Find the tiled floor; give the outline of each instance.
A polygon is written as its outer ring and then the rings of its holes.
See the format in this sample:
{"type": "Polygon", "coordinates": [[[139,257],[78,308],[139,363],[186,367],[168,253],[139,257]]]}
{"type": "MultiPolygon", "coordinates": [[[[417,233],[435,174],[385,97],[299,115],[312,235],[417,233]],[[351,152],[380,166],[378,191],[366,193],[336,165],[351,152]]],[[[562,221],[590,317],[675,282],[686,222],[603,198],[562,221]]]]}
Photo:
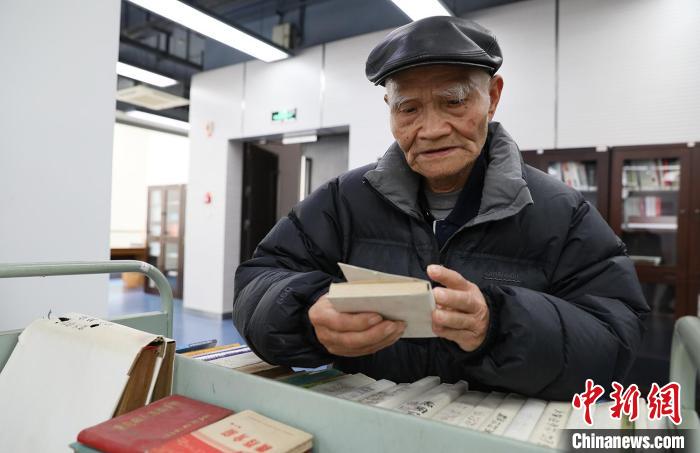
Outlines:
{"type": "MultiPolygon", "coordinates": [[[[218,344],[245,343],[244,339],[238,333],[230,319],[220,320],[199,315],[183,310],[183,304],[181,299],[174,299],[174,317],[173,332],[178,348],[183,347],[195,342],[214,339],[218,340],[218,344]]],[[[123,315],[160,310],[160,296],[148,294],[140,289],[124,289],[121,279],[110,279],[110,285],[108,315],[111,318],[123,315]]]]}

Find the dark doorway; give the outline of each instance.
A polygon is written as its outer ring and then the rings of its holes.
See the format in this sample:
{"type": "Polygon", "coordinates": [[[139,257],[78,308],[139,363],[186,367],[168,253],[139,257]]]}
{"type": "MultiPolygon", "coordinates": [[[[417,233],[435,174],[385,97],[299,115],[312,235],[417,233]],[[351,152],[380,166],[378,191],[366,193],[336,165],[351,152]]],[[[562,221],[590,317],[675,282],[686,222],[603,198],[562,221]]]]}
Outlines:
{"type": "Polygon", "coordinates": [[[252,258],[256,247],[274,225],[276,221],[278,170],[278,155],[246,142],[244,150],[243,170],[241,244],[240,263],[252,258]]]}

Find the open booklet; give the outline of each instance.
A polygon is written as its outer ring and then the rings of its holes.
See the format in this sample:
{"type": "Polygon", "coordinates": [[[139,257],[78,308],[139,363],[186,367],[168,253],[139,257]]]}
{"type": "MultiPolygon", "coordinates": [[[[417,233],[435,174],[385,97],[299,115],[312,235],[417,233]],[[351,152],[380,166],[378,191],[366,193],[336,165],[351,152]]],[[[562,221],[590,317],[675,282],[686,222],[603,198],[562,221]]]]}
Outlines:
{"type": "Polygon", "coordinates": [[[402,337],[411,338],[436,337],[432,330],[432,311],[436,308],[430,282],[421,279],[385,273],[342,263],[338,263],[347,281],[343,283],[335,283],[330,286],[328,297],[335,309],[341,312],[357,313],[362,312],[375,312],[390,320],[400,320],[406,322],[406,329],[402,337]]]}
{"type": "Polygon", "coordinates": [[[58,318],[36,320],[24,329],[7,363],[0,373],[0,424],[4,433],[0,437],[0,451],[66,451],[65,446],[74,441],[78,432],[85,427],[130,411],[171,393],[175,344],[173,340],[81,314],[71,313],[58,318]]]}

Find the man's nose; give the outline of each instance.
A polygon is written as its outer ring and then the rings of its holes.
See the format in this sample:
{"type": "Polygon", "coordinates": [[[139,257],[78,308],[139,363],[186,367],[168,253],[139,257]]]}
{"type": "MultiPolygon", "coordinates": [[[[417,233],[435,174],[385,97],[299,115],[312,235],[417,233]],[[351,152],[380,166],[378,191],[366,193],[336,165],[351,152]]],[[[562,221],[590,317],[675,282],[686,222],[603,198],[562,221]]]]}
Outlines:
{"type": "Polygon", "coordinates": [[[450,134],[451,130],[451,127],[449,123],[439,111],[435,109],[426,109],[424,113],[421,127],[418,134],[418,138],[429,140],[433,140],[438,139],[450,134]]]}

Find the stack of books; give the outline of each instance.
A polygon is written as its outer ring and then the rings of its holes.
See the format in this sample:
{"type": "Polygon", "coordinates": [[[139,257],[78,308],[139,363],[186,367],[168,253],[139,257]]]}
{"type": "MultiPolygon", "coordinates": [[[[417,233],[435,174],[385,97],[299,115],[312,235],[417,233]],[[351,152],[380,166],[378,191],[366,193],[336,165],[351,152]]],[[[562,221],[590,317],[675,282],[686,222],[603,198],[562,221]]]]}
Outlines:
{"type": "MultiPolygon", "coordinates": [[[[465,428],[557,449],[566,448],[567,438],[564,429],[663,429],[662,421],[652,427],[643,413],[635,423],[625,419],[613,419],[610,415],[610,402],[599,403],[593,409],[593,426],[585,425],[581,410],[573,410],[571,402],[547,401],[511,393],[469,391],[467,382],[461,381],[453,384],[441,383],[438,376],[429,376],[413,383],[395,383],[386,379],[376,380],[362,374],[345,374],[334,369],[300,374],[281,380],[291,384],[305,387],[313,391],[364,404],[438,421],[465,428]]],[[[647,407],[644,402],[640,401],[639,408],[647,407]]]]}
{"type": "Polygon", "coordinates": [[[186,352],[182,355],[198,360],[204,361],[241,372],[269,378],[278,378],[291,375],[295,372],[288,367],[272,365],[266,362],[255,354],[247,345],[235,344],[229,344],[196,351],[186,352]]]}
{"type": "Polygon", "coordinates": [[[81,431],[76,442],[70,445],[74,452],[165,453],[218,452],[260,452],[303,453],[311,450],[313,439],[312,435],[249,410],[236,413],[227,409],[178,395],[172,395],[149,405],[81,431]]]}

